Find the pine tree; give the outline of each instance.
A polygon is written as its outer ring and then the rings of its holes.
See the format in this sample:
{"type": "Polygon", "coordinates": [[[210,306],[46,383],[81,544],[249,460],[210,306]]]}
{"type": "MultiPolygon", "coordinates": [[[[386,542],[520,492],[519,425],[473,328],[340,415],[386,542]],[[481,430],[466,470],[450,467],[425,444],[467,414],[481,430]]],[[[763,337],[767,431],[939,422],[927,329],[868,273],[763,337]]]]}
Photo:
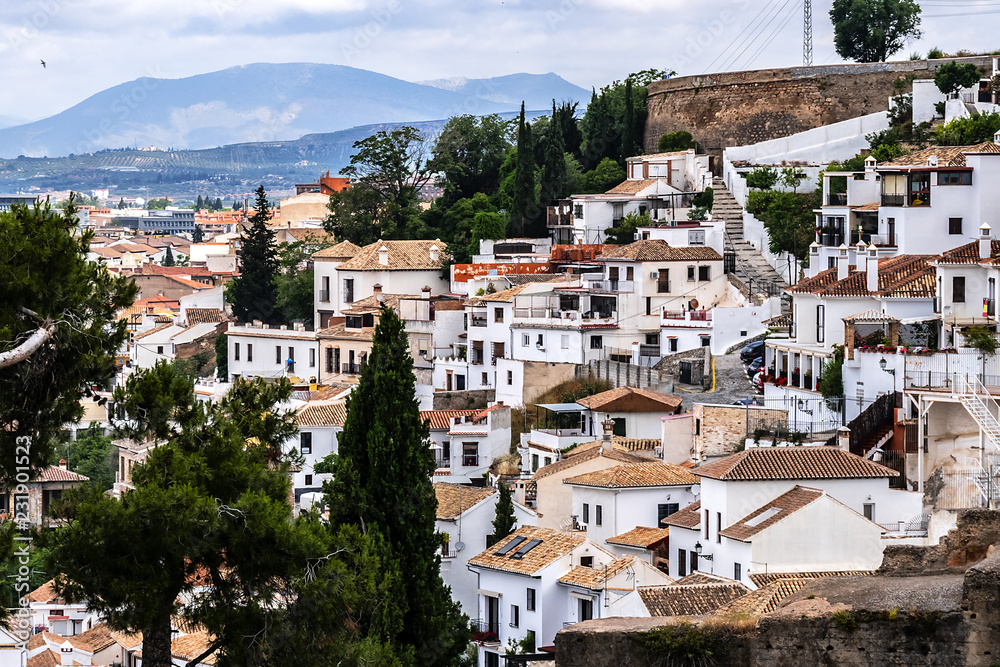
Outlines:
{"type": "Polygon", "coordinates": [[[633,97],[632,78],[626,78],[625,88],[624,129],[622,137],[621,158],[622,165],[626,159],[635,155],[637,151],[636,122],[636,115],[633,103],[633,97]]]}
{"type": "Polygon", "coordinates": [[[333,462],[333,479],[326,487],[331,526],[352,524],[382,537],[387,550],[386,565],[399,573],[399,585],[392,599],[402,613],[402,621],[393,640],[407,664],[450,666],[466,647],[469,626],[439,575],[441,537],[435,533],[436,498],[431,479],[436,465],[427,443],[428,425],[421,419],[415,393],[413,362],[402,320],[390,308],[382,307],[370,355],[362,367],[359,387],[349,396],[345,426],[338,439],[338,454],[333,462]]]}
{"type": "Polygon", "coordinates": [[[552,117],[554,122],[550,123],[548,130],[548,138],[546,143],[542,173],[541,189],[539,205],[544,206],[552,205],[557,200],[565,196],[567,184],[566,164],[564,154],[564,146],[561,128],[556,117],[556,105],[553,99],[552,108],[552,117]]]}
{"type": "Polygon", "coordinates": [[[241,234],[241,246],[240,275],[228,284],[225,297],[232,305],[232,312],[237,321],[246,322],[257,320],[271,324],[279,324],[282,318],[277,308],[277,277],[279,269],[274,233],[268,224],[270,217],[270,208],[263,185],[256,190],[256,204],[254,212],[249,219],[250,227],[241,234]]]}
{"type": "Polygon", "coordinates": [[[493,523],[493,538],[494,543],[505,537],[515,530],[517,521],[515,517],[511,491],[509,487],[501,481],[498,486],[499,495],[495,511],[495,517],[493,523]]]}
{"type": "Polygon", "coordinates": [[[165,253],[164,257],[161,263],[162,266],[166,267],[175,266],[175,261],[172,252],[171,248],[172,247],[168,246],[165,253]]]}
{"type": "Polygon", "coordinates": [[[201,210],[203,209],[204,205],[204,201],[201,195],[198,195],[196,203],[196,210],[200,211],[201,210]]]}
{"type": "Polygon", "coordinates": [[[526,227],[530,222],[533,216],[535,208],[535,166],[533,154],[530,125],[526,124],[524,103],[522,102],[518,124],[517,143],[517,161],[511,207],[511,218],[512,226],[520,236],[524,236],[526,227]]]}
{"type": "Polygon", "coordinates": [[[121,197],[117,207],[120,210],[127,208],[127,206],[125,202],[123,197],[121,197]]]}

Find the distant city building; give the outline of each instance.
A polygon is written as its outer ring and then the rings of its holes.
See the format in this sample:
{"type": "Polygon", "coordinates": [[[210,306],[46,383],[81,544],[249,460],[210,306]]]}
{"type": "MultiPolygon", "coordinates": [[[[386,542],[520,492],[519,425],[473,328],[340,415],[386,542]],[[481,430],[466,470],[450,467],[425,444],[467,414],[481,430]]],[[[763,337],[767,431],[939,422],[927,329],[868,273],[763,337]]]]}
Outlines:
{"type": "Polygon", "coordinates": [[[38,201],[38,195],[28,194],[0,194],[0,212],[9,211],[14,204],[19,204],[30,205],[38,201]]]}
{"type": "Polygon", "coordinates": [[[140,232],[149,234],[160,233],[172,234],[183,233],[193,233],[195,226],[195,212],[191,210],[152,210],[145,216],[123,216],[118,219],[121,226],[140,232]]]}

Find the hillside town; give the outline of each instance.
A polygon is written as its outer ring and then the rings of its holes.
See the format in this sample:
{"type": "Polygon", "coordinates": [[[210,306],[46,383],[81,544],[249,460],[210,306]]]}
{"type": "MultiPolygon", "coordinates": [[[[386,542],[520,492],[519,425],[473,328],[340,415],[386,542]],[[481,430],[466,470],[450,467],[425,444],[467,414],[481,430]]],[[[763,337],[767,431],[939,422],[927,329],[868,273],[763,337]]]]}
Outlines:
{"type": "Polygon", "coordinates": [[[264,187],[230,208],[210,194],[193,207],[102,189],[80,194],[70,191],[0,193],[0,240],[33,271],[57,275],[59,299],[91,304],[82,284],[103,288],[85,317],[59,317],[29,300],[37,290],[0,260],[10,292],[0,357],[5,402],[3,446],[36,448],[2,469],[0,505],[13,539],[9,620],[0,630],[0,667],[173,665],[288,664],[310,654],[332,660],[296,664],[474,665],[777,664],[993,664],[1000,649],[996,544],[1000,544],[1000,294],[1000,56],[963,54],[910,61],[744,72],[746,82],[663,74],[639,85],[646,134],[620,138],[618,159],[586,157],[587,135],[570,133],[619,93],[632,105],[632,80],[594,96],[581,120],[575,104],[553,102],[550,117],[502,120],[503,147],[490,171],[447,142],[462,131],[487,137],[489,117],[457,116],[423,149],[402,125],[357,142],[350,164],[269,199],[264,187]],[[739,100],[755,77],[771,86],[870,86],[870,98],[797,124],[785,119],[761,131],[739,100]],[[727,123],[687,123],[672,104],[691,106],[732,94],[727,123]],[[675,643],[694,637],[731,654],[673,662],[675,643]],[[403,144],[416,165],[391,173],[367,152],[403,144]],[[58,247],[88,272],[64,274],[58,247]],[[65,233],[51,251],[41,235],[61,225],[65,233]],[[14,242],[16,221],[40,236],[14,242]],[[941,69],[966,78],[942,83],[941,69]]]}

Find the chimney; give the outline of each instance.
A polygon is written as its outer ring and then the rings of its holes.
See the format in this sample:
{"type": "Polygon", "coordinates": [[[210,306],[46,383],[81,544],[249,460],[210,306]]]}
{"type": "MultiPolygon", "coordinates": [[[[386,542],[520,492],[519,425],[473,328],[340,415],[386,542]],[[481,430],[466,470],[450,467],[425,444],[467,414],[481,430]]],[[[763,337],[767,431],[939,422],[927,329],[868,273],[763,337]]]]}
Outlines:
{"type": "Polygon", "coordinates": [[[386,246],[382,245],[378,251],[379,257],[379,264],[383,266],[388,266],[389,263],[388,258],[388,254],[389,252],[386,246]]]}
{"type": "Polygon", "coordinates": [[[864,168],[865,172],[874,172],[878,163],[874,157],[868,156],[864,162],[864,168]]]}
{"type": "Polygon", "coordinates": [[[435,244],[429,248],[430,259],[433,261],[439,261],[439,247],[435,244]]]}
{"type": "Polygon", "coordinates": [[[603,433],[601,448],[602,452],[605,453],[612,451],[613,447],[612,434],[614,425],[614,421],[609,418],[601,422],[603,433]]]}
{"type": "Polygon", "coordinates": [[[382,301],[382,285],[378,283],[373,285],[373,295],[377,301],[382,301]]]}
{"type": "Polygon", "coordinates": [[[256,319],[252,321],[252,326],[255,327],[260,328],[262,325],[262,321],[256,319]]]}
{"type": "Polygon", "coordinates": [[[877,292],[879,288],[878,261],[877,249],[875,244],[868,245],[866,265],[866,286],[869,292],[877,292]]]}
{"type": "Polygon", "coordinates": [[[980,233],[979,240],[979,259],[988,259],[991,255],[991,248],[992,244],[991,237],[991,226],[985,222],[979,228],[980,233]]]}
{"type": "Polygon", "coordinates": [[[431,287],[426,285],[422,288],[421,293],[422,299],[428,300],[430,299],[431,287]]]}
{"type": "Polygon", "coordinates": [[[860,238],[856,246],[856,263],[858,271],[866,271],[867,267],[867,248],[864,242],[860,238]]]}
{"type": "Polygon", "coordinates": [[[841,426],[837,432],[837,446],[844,451],[850,451],[850,439],[851,433],[850,429],[845,426],[841,426]]]}
{"type": "Polygon", "coordinates": [[[838,281],[846,279],[849,272],[849,262],[848,247],[842,243],[838,250],[837,264],[838,272],[837,277],[838,281]]]}
{"type": "Polygon", "coordinates": [[[60,459],[59,463],[59,467],[64,470],[67,469],[67,461],[64,459],[60,459]]]}

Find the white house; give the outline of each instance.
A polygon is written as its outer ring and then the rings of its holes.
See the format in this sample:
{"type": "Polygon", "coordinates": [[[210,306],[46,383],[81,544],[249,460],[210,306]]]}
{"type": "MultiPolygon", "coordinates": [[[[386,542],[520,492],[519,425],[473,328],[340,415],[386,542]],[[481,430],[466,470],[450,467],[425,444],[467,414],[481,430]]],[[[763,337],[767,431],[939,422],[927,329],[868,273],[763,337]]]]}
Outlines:
{"type": "Polygon", "coordinates": [[[305,460],[293,477],[293,489],[296,503],[300,502],[303,494],[310,493],[322,493],[323,482],[331,480],[332,475],[328,473],[317,473],[314,469],[315,465],[325,459],[328,455],[338,453],[338,437],[343,428],[346,418],[346,403],[342,401],[312,401],[298,408],[296,412],[296,422],[299,428],[298,436],[285,444],[288,451],[294,448],[305,460]]]}
{"type": "Polygon", "coordinates": [[[237,326],[231,324],[226,332],[229,352],[228,369],[230,376],[247,378],[258,377],[271,378],[286,377],[293,381],[314,381],[319,375],[317,334],[298,323],[290,329],[284,325],[274,327],[256,322],[237,326]]]}
{"type": "MultiPolygon", "coordinates": [[[[450,587],[452,598],[461,605],[463,612],[474,618],[478,613],[477,596],[478,578],[468,567],[468,560],[489,547],[498,496],[496,487],[480,487],[442,482],[434,482],[437,505],[436,531],[444,537],[444,544],[441,549],[441,575],[444,583],[450,587]]],[[[535,511],[514,502],[514,513],[517,526],[534,525],[536,517],[535,511]]]]}
{"type": "Polygon", "coordinates": [[[44,631],[63,637],[67,637],[83,633],[99,624],[101,619],[93,612],[88,611],[86,601],[70,603],[56,593],[53,586],[54,580],[50,580],[38,588],[28,594],[32,628],[37,632],[44,631]]]}
{"type": "Polygon", "coordinates": [[[466,483],[475,478],[482,478],[493,461],[509,453],[511,432],[510,407],[498,403],[488,408],[479,410],[439,410],[421,411],[421,419],[429,422],[431,447],[434,451],[437,468],[435,475],[437,479],[455,483],[466,483]]]}

